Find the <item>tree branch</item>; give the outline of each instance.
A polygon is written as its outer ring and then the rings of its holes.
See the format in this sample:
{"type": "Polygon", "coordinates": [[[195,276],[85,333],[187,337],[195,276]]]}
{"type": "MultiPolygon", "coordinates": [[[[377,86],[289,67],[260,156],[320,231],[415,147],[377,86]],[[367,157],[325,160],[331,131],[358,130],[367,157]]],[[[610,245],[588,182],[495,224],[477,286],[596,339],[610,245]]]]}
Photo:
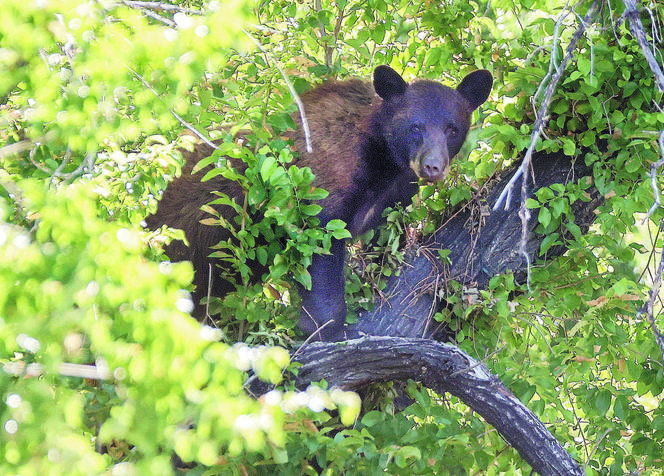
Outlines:
{"type": "MultiPolygon", "coordinates": [[[[524,282],[527,278],[528,263],[534,261],[539,255],[540,244],[543,237],[533,233],[539,221],[530,219],[526,223],[526,250],[529,260],[525,259],[516,245],[523,231],[521,217],[506,210],[493,208],[488,216],[478,211],[482,204],[471,203],[458,212],[424,245],[408,251],[399,274],[389,279],[383,293],[385,301],[378,304],[374,310],[360,314],[358,323],[350,327],[351,334],[362,334],[409,337],[415,338],[430,337],[436,331],[433,316],[438,308],[438,292],[445,287],[447,281],[454,280],[465,286],[485,287],[493,276],[510,271],[514,273],[517,282],[524,282]],[[448,266],[442,265],[437,252],[442,249],[451,250],[448,256],[452,264],[448,266]]],[[[562,153],[556,154],[536,153],[532,165],[534,182],[540,188],[556,183],[564,183],[592,174],[592,169],[585,165],[583,158],[573,161],[562,153]]],[[[571,205],[576,217],[576,223],[584,233],[595,218],[593,211],[602,200],[596,190],[590,202],[579,202],[571,205]]],[[[491,185],[483,207],[491,209],[496,202],[501,191],[511,179],[507,173],[491,185]]],[[[566,250],[562,245],[550,249],[547,253],[548,259],[560,255],[566,250]]],[[[535,191],[531,181],[527,188],[526,198],[534,196],[535,191]]]]}
{"type": "Polygon", "coordinates": [[[415,380],[440,394],[448,392],[456,396],[495,427],[510,445],[541,475],[585,475],[581,467],[560,445],[537,417],[505,387],[498,377],[494,376],[484,364],[477,361],[453,345],[422,339],[408,339],[392,337],[366,337],[341,343],[313,343],[300,349],[294,360],[302,364],[298,369],[296,386],[303,389],[311,382],[325,380],[329,385],[356,390],[375,382],[415,380]]]}

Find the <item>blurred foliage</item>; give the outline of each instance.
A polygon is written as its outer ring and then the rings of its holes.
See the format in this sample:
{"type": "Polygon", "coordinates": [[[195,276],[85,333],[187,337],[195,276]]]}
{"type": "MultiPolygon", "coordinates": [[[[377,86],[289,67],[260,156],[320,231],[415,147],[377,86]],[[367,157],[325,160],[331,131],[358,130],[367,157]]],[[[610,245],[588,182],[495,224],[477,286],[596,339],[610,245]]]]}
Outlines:
{"type": "MultiPolygon", "coordinates": [[[[483,183],[522,156],[531,138],[538,89],[564,51],[590,2],[580,2],[572,12],[555,0],[409,2],[291,1],[146,3],[0,0],[0,453],[0,474],[171,474],[179,469],[194,474],[529,474],[530,469],[499,435],[457,400],[409,386],[415,403],[404,412],[395,412],[390,388],[377,408],[367,408],[353,426],[359,405],[355,394],[313,387],[302,393],[282,386],[256,401],[242,389],[249,370],[278,385],[289,360],[284,348],[297,338],[286,276],[306,281],[306,260],[343,228],[300,232],[317,211],[308,171],[292,168],[281,134],[294,124],[296,110],[282,71],[298,92],[326,78],[369,77],[375,65],[390,64],[409,80],[422,76],[452,85],[474,68],[489,68],[497,78],[491,98],[476,115],[477,125],[445,185],[422,187],[415,207],[388,212],[387,226],[375,233],[386,252],[354,244],[348,294],[353,309],[369,307],[385,276],[395,272],[404,235],[409,243],[440,226],[448,211],[479,200],[483,183]],[[213,329],[189,319],[191,265],[163,262],[159,244],[180,235],[174,231],[144,233],[140,222],[154,210],[160,193],[182,165],[180,135],[189,128],[205,136],[227,129],[250,130],[251,147],[241,152],[249,163],[247,194],[274,221],[246,225],[264,236],[278,227],[290,238],[287,256],[268,242],[263,252],[254,250],[256,234],[244,233],[244,246],[225,248],[241,268],[243,253],[255,252],[270,268],[268,286],[248,286],[222,303],[232,315],[213,329]],[[293,216],[275,213],[281,199],[301,202],[293,216]],[[95,370],[103,375],[72,376],[71,365],[79,372],[95,370]]],[[[482,360],[540,417],[590,474],[662,474],[664,430],[662,359],[647,322],[634,318],[652,283],[662,244],[660,209],[640,224],[654,200],[649,173],[660,154],[656,136],[664,127],[661,96],[639,46],[622,20],[622,2],[600,1],[599,13],[584,35],[555,92],[547,130],[537,149],[561,153],[593,165],[593,184],[605,198],[593,227],[583,236],[570,217],[570,204],[587,198],[588,182],[543,188],[528,204],[545,239],[527,293],[509,275],[497,276],[471,300],[457,282],[446,283],[448,306],[436,316],[454,332],[461,348],[482,360]],[[562,242],[570,249],[562,258],[546,261],[546,250],[562,242]]],[[[641,14],[654,49],[660,50],[662,2],[651,2],[641,14]]]]}

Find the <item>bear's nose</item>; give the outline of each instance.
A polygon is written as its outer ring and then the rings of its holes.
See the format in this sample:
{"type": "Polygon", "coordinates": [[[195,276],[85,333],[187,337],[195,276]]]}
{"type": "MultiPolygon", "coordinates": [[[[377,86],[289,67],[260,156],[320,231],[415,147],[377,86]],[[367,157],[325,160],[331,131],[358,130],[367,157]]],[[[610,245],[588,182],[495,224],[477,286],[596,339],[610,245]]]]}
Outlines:
{"type": "Polygon", "coordinates": [[[437,182],[443,180],[447,174],[447,168],[443,162],[434,158],[429,158],[424,160],[421,166],[421,177],[430,182],[437,182]]]}
{"type": "Polygon", "coordinates": [[[441,179],[441,167],[437,164],[433,164],[425,163],[423,166],[423,175],[426,180],[433,182],[435,182],[441,179]]]}

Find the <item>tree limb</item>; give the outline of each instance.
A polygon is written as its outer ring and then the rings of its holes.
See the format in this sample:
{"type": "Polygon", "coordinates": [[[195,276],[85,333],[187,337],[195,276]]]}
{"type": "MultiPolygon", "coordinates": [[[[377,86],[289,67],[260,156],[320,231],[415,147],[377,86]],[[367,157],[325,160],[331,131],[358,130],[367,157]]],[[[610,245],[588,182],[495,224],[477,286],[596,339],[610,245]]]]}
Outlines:
{"type": "Polygon", "coordinates": [[[494,376],[484,364],[477,361],[453,345],[422,339],[408,339],[392,337],[366,337],[338,344],[330,343],[314,343],[301,348],[294,360],[303,364],[299,369],[295,385],[303,389],[310,383],[324,379],[332,386],[339,386],[348,389],[358,389],[374,382],[403,381],[413,379],[440,394],[447,392],[458,397],[497,429],[509,444],[514,447],[535,471],[543,475],[584,475],[583,469],[560,445],[537,417],[505,387],[498,377],[494,376]]]}
{"type": "MultiPolygon", "coordinates": [[[[454,280],[466,286],[487,287],[490,278],[512,270],[518,283],[526,280],[528,264],[538,257],[542,236],[536,235],[534,230],[538,223],[538,219],[529,219],[526,224],[526,248],[528,260],[524,259],[517,245],[522,234],[522,223],[519,215],[503,209],[492,209],[501,191],[510,180],[510,175],[505,175],[494,183],[483,204],[471,204],[448,221],[425,245],[407,252],[406,257],[399,274],[389,279],[383,293],[386,297],[386,302],[380,303],[374,310],[360,314],[358,323],[351,327],[351,333],[419,338],[431,336],[435,330],[432,318],[438,308],[437,298],[438,290],[444,287],[445,281],[454,280]],[[451,266],[444,266],[437,257],[440,249],[450,249],[451,266]],[[488,216],[478,211],[478,207],[491,210],[488,216]]],[[[533,164],[533,179],[538,188],[577,179],[592,174],[582,157],[573,162],[562,154],[535,153],[533,164]]],[[[576,217],[576,223],[584,233],[595,218],[593,211],[601,201],[596,192],[591,201],[576,203],[572,207],[576,217]]],[[[549,258],[561,255],[566,249],[560,246],[551,249],[546,253],[549,258]]],[[[534,187],[529,183],[526,198],[534,196],[534,187]]]]}

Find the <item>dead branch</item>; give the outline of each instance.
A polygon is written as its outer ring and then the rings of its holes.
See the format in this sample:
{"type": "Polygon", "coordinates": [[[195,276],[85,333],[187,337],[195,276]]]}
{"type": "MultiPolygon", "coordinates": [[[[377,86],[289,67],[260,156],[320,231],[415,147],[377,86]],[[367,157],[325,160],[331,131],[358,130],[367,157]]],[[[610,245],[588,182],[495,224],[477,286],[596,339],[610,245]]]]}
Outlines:
{"type": "MultiPolygon", "coordinates": [[[[596,12],[597,6],[597,2],[593,2],[567,47],[565,56],[559,65],[554,64],[547,75],[542,81],[542,85],[548,83],[544,96],[536,114],[536,119],[533,132],[531,135],[531,140],[522,164],[503,191],[494,205],[494,210],[497,209],[504,203],[505,209],[509,209],[511,201],[511,196],[514,185],[518,179],[522,178],[522,189],[527,186],[526,172],[531,168],[532,155],[536,144],[540,137],[548,121],[548,109],[557,85],[569,62],[572,59],[574,50],[579,39],[582,37],[596,12]]],[[[556,60],[555,55],[552,55],[552,63],[556,60]]]]}

